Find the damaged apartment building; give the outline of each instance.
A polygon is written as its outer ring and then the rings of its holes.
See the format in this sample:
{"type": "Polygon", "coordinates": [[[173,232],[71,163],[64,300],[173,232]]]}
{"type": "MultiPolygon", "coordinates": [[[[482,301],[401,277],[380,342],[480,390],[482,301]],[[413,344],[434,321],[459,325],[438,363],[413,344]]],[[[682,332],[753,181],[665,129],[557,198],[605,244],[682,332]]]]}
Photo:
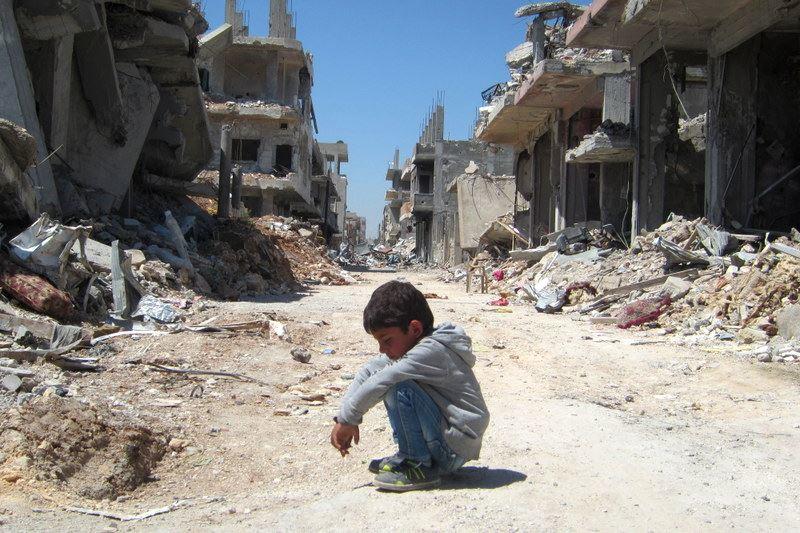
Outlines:
{"type": "MultiPolygon", "coordinates": [[[[404,170],[400,167],[399,149],[396,148],[393,161],[386,174],[386,180],[391,182],[391,186],[386,190],[385,197],[386,205],[384,206],[383,217],[379,231],[381,243],[392,247],[402,240],[414,239],[414,230],[411,218],[410,202],[411,198],[411,181],[402,179],[404,170]]],[[[405,169],[410,168],[410,163],[406,161],[405,169]]]]}
{"type": "Polygon", "coordinates": [[[567,34],[570,46],[590,48],[613,48],[629,52],[637,76],[632,86],[636,136],[632,191],[632,224],[635,232],[654,228],[671,212],[692,216],[705,215],[711,222],[735,229],[787,231],[797,225],[800,196],[800,138],[795,134],[800,108],[796,103],[800,81],[800,3],[787,0],[766,1],[738,0],[719,2],[708,0],[594,0],[567,34]]]}
{"type": "Polygon", "coordinates": [[[408,232],[408,222],[413,228],[416,244],[415,255],[420,261],[442,264],[453,264],[463,262],[463,250],[459,231],[457,194],[448,189],[453,180],[462,175],[471,162],[490,174],[513,174],[513,152],[505,146],[485,143],[475,140],[448,140],[444,138],[445,106],[438,101],[426,118],[420,137],[414,147],[412,155],[402,170],[390,169],[386,176],[394,183],[386,199],[390,204],[390,224],[384,224],[385,228],[398,226],[401,232],[408,232]],[[398,198],[402,199],[405,194],[408,199],[397,208],[398,198]]]}
{"type": "Polygon", "coordinates": [[[513,226],[534,247],[544,236],[576,224],[584,225],[591,220],[598,224],[610,224],[622,232],[629,199],[629,183],[634,154],[630,124],[630,65],[622,52],[609,50],[585,50],[566,47],[567,27],[582,13],[582,8],[566,2],[551,2],[522,7],[515,14],[521,18],[531,17],[523,43],[507,54],[506,60],[510,73],[510,81],[492,86],[482,93],[485,104],[480,110],[475,136],[482,141],[512,145],[515,151],[514,174],[516,178],[515,192],[520,196],[514,205],[513,226]]]}
{"type": "Polygon", "coordinates": [[[323,225],[329,238],[343,233],[347,181],[341,177],[339,164],[347,161],[347,146],[343,143],[318,144],[314,137],[317,127],[311,93],[313,82],[313,59],[297,39],[293,16],[287,12],[287,0],[270,0],[269,36],[250,36],[245,14],[238,9],[236,0],[225,0],[225,24],[201,37],[199,53],[199,75],[205,96],[214,156],[202,180],[216,183],[220,178],[213,169],[219,168],[220,152],[225,151],[242,172],[242,202],[250,214],[257,216],[271,214],[296,217],[323,225]],[[327,146],[326,154],[320,146],[327,146]]]}
{"type": "Polygon", "coordinates": [[[130,193],[132,180],[147,181],[153,175],[180,182],[191,181],[213,156],[195,58],[198,50],[198,36],[208,28],[203,16],[189,0],[50,1],[30,0],[1,0],[0,11],[0,169],[0,221],[17,223],[32,220],[45,212],[55,217],[98,216],[121,210],[129,212],[136,207],[130,193]]]}
{"type": "Polygon", "coordinates": [[[800,150],[794,128],[798,106],[792,104],[797,93],[800,19],[800,5],[790,1],[760,2],[741,0],[722,3],[698,0],[596,0],[586,8],[559,1],[520,7],[516,16],[531,17],[525,42],[506,56],[513,80],[488,89],[476,135],[480,140],[513,143],[517,152],[517,187],[529,205],[516,212],[515,225],[535,241],[546,234],[594,221],[613,225],[617,233],[634,235],[657,228],[673,213],[690,218],[706,216],[711,222],[738,230],[787,231],[798,222],[800,150]]]}

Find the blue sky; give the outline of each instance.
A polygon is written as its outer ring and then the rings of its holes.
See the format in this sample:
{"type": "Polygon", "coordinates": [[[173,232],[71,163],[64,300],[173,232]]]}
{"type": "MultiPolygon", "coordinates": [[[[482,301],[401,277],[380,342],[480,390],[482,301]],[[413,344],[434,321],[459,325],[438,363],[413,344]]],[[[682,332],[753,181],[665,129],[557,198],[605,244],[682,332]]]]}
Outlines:
{"type": "MultiPolygon", "coordinates": [[[[314,56],[315,76],[312,94],[320,130],[318,140],[325,142],[342,140],[349,144],[350,162],[342,169],[349,176],[348,209],[367,217],[370,238],[376,235],[384,204],[384,193],[389,183],[385,179],[387,164],[393,157],[395,147],[400,148],[402,161],[409,155],[418,137],[421,123],[437,92],[444,91],[446,111],[445,136],[451,139],[465,139],[481,101],[479,92],[495,83],[509,79],[504,54],[524,40],[525,20],[513,17],[514,10],[528,2],[521,0],[410,0],[388,1],[366,0],[293,0],[291,8],[297,13],[297,36],[314,56]]],[[[267,35],[268,0],[238,0],[244,10],[249,12],[251,35],[267,35]]],[[[205,12],[212,29],[224,20],[224,0],[204,0],[205,12]]]]}

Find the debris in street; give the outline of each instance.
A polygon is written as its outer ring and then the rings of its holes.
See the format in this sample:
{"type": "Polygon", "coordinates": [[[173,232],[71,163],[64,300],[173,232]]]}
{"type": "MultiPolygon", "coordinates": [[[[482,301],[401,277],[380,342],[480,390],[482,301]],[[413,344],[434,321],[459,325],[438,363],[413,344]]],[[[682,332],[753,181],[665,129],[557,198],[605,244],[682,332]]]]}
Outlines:
{"type": "Polygon", "coordinates": [[[309,363],[312,357],[310,352],[304,348],[300,347],[296,347],[291,350],[291,355],[294,360],[305,364],[309,363]]]}

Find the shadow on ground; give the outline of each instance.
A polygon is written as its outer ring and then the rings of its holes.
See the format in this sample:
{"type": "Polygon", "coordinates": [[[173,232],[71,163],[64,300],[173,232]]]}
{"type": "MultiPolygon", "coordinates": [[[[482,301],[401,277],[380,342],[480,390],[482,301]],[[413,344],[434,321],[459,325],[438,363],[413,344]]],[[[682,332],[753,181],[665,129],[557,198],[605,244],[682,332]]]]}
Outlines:
{"type": "Polygon", "coordinates": [[[446,490],[469,489],[494,489],[504,487],[527,479],[527,475],[523,473],[507,469],[496,469],[485,467],[463,467],[455,473],[442,480],[441,489],[446,490]]]}

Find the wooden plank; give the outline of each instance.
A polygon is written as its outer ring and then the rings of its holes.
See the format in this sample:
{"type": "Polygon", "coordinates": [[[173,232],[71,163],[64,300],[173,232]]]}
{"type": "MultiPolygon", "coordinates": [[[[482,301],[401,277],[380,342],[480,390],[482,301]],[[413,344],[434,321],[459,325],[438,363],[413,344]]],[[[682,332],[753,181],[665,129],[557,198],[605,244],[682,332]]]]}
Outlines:
{"type": "Polygon", "coordinates": [[[662,284],[670,277],[676,277],[682,279],[695,279],[700,276],[699,269],[691,269],[680,272],[673,273],[637,283],[619,287],[615,289],[611,289],[605,292],[601,296],[601,298],[611,295],[629,293],[635,290],[639,290],[662,284]]]}

